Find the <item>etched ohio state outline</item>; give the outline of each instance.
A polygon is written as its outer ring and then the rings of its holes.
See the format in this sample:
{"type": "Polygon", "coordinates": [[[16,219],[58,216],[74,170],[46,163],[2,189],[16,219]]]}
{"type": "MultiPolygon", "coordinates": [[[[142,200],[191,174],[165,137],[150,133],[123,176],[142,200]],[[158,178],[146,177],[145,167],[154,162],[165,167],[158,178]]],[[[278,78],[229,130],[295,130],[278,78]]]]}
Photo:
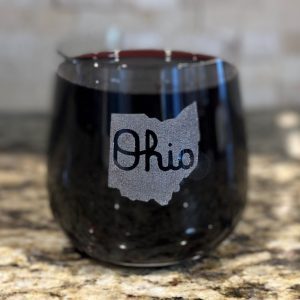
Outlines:
{"type": "Polygon", "coordinates": [[[143,114],[111,114],[110,141],[109,165],[108,176],[108,186],[119,190],[122,196],[126,197],[132,200],[137,200],[147,202],[152,199],[161,205],[167,205],[172,198],[173,193],[180,191],[180,184],[183,179],[188,177],[198,165],[198,159],[200,136],[198,113],[196,102],[194,102],[183,109],[177,117],[163,121],[154,118],[150,118],[143,114]]]}

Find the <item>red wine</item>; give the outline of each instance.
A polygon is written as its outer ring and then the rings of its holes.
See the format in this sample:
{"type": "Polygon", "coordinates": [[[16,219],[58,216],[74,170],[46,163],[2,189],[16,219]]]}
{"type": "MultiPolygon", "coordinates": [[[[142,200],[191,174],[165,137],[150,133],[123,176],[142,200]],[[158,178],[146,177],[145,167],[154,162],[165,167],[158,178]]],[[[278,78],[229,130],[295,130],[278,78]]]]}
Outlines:
{"type": "MultiPolygon", "coordinates": [[[[199,255],[212,249],[231,232],[238,220],[245,204],[246,196],[247,156],[244,126],[236,75],[226,81],[197,90],[177,90],[173,92],[147,91],[143,93],[137,88],[129,92],[101,89],[89,84],[85,86],[58,74],[55,101],[55,106],[49,145],[48,182],[51,207],[57,219],[78,250],[102,261],[126,265],[158,265],[169,264],[199,255]],[[145,163],[145,175],[152,171],[151,161],[155,161],[155,168],[164,172],[171,170],[188,170],[198,160],[194,170],[180,182],[180,190],[172,193],[172,197],[166,205],[162,205],[153,199],[146,201],[133,200],[125,196],[116,188],[109,187],[110,139],[114,146],[112,150],[114,161],[119,169],[124,169],[125,174],[145,163]],[[164,121],[174,119],[186,108],[194,104],[197,111],[200,140],[197,153],[182,144],[177,152],[170,141],[165,141],[169,148],[165,151],[158,151],[160,140],[157,132],[147,129],[145,135],[139,135],[133,130],[124,128],[113,137],[110,137],[113,113],[129,115],[143,114],[154,120],[164,121]],[[128,134],[136,149],[126,152],[118,143],[123,134],[128,134]],[[131,161],[125,166],[120,160],[121,156],[131,161]]],[[[140,59],[130,58],[125,63],[137,65],[146,63],[140,59]]],[[[161,58],[152,58],[151,64],[162,65],[161,58]]],[[[81,58],[92,64],[94,60],[87,55],[81,58]]],[[[61,70],[68,67],[69,62],[60,66],[61,70]]],[[[153,184],[147,181],[146,190],[153,184]]],[[[186,134],[190,132],[188,127],[186,134]]]]}

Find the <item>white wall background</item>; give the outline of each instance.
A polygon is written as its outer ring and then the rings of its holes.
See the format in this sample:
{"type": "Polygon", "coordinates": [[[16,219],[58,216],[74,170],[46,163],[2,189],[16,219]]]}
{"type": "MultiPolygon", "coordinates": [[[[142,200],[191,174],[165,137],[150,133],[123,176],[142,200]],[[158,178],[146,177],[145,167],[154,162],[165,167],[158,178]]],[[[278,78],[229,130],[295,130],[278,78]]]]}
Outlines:
{"type": "Polygon", "coordinates": [[[300,104],[300,0],[145,0],[0,0],[0,111],[33,111],[46,112],[50,107],[52,80],[58,61],[55,51],[58,42],[74,33],[97,37],[96,43],[100,49],[113,47],[124,48],[144,47],[181,49],[208,53],[218,55],[238,65],[241,74],[242,90],[244,97],[244,105],[248,110],[300,104]]]}

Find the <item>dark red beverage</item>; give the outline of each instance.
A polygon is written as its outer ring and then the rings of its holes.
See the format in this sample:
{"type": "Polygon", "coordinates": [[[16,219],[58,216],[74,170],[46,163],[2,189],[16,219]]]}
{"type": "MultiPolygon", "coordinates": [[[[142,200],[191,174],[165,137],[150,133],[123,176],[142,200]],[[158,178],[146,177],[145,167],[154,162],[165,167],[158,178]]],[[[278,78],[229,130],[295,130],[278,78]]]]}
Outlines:
{"type": "Polygon", "coordinates": [[[197,258],[217,245],[232,231],[240,216],[246,201],[247,157],[244,125],[236,72],[234,68],[221,60],[179,52],[167,53],[160,51],[128,51],[115,54],[87,55],[66,61],[58,68],[54,115],[49,146],[48,175],[48,184],[51,205],[54,215],[77,249],[101,261],[134,266],[156,266],[167,265],[192,258],[197,258]]]}

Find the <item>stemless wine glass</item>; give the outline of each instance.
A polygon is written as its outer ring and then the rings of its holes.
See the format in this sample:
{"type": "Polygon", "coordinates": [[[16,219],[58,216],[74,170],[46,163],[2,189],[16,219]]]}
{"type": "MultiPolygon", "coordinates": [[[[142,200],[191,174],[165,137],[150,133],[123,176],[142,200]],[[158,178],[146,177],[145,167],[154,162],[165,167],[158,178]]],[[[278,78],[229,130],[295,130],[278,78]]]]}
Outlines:
{"type": "Polygon", "coordinates": [[[55,217],[77,249],[100,261],[129,266],[160,266],[169,265],[189,259],[196,259],[217,246],[234,228],[245,205],[247,182],[247,154],[243,115],[241,107],[237,73],[235,67],[221,59],[209,56],[176,51],[147,50],[103,52],[65,58],[58,68],[54,111],[48,157],[48,185],[51,207],[55,217]]]}

